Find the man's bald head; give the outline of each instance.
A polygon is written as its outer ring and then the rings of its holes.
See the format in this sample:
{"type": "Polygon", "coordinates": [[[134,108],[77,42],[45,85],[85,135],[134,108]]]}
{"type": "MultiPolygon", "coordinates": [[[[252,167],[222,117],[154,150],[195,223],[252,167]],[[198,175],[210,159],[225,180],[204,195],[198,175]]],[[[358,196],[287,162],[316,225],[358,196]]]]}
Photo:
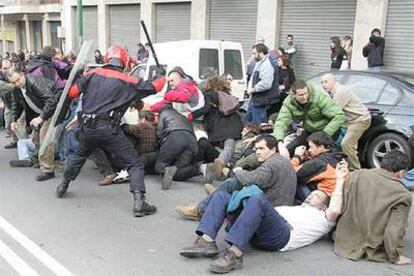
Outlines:
{"type": "Polygon", "coordinates": [[[323,87],[325,91],[329,93],[332,92],[333,89],[337,83],[335,76],[331,73],[325,73],[321,78],[322,87],[323,87]]]}

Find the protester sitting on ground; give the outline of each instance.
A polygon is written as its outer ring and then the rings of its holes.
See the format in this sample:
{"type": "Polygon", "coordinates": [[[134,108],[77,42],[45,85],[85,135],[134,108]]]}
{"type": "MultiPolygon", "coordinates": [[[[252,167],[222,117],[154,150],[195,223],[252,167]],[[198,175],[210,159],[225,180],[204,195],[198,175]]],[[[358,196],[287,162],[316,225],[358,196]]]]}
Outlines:
{"type": "Polygon", "coordinates": [[[170,109],[165,109],[161,112],[156,132],[160,143],[160,150],[155,165],[155,172],[163,177],[162,184],[162,189],[169,189],[174,178],[181,173],[180,169],[190,165],[198,150],[198,145],[194,133],[193,127],[187,118],[171,107],[170,109]]]}
{"type": "Polygon", "coordinates": [[[273,206],[292,205],[296,189],[296,175],[293,167],[287,159],[277,154],[276,141],[273,136],[266,134],[257,137],[255,144],[257,158],[262,164],[255,170],[251,171],[247,171],[239,167],[233,168],[234,177],[226,179],[213,193],[203,200],[196,206],[192,204],[177,207],[176,211],[182,218],[193,220],[200,220],[214,194],[218,192],[224,192],[230,195],[235,191],[240,190],[244,187],[256,185],[262,190],[269,199],[273,206]]]}
{"type": "Polygon", "coordinates": [[[346,133],[342,140],[341,145],[342,151],[348,156],[350,169],[355,170],[360,169],[361,167],[358,157],[358,142],[360,138],[370,126],[371,122],[371,116],[367,108],[355,94],[353,91],[344,86],[340,85],[333,74],[329,73],[322,76],[321,80],[324,90],[332,97],[335,102],[343,111],[345,115],[345,121],[346,133]]]}
{"type": "Polygon", "coordinates": [[[321,131],[310,134],[307,139],[309,147],[307,151],[305,146],[300,146],[295,149],[295,154],[291,161],[297,171],[297,186],[296,199],[303,202],[313,190],[321,190],[330,197],[335,187],[336,180],[335,171],[336,166],[345,156],[339,152],[336,152],[336,148],[335,143],[330,136],[321,131]]]}
{"type": "Polygon", "coordinates": [[[197,238],[193,246],[187,247],[180,250],[179,254],[185,257],[213,257],[219,254],[215,239],[227,216],[227,233],[225,237],[226,250],[223,256],[216,259],[210,263],[209,270],[218,273],[226,273],[236,269],[241,269],[243,265],[243,252],[248,243],[259,249],[269,251],[286,251],[296,249],[314,243],[332,230],[338,217],[341,213],[343,198],[342,198],[344,182],[348,172],[346,162],[342,161],[336,168],[337,185],[331,199],[323,192],[318,190],[312,192],[301,206],[282,206],[274,208],[271,202],[260,190],[257,186],[246,188],[233,195],[224,191],[215,192],[206,208],[196,232],[197,238]]]}
{"type": "Polygon", "coordinates": [[[155,113],[161,113],[161,110],[167,108],[172,105],[179,113],[187,117],[190,121],[193,119],[191,113],[203,107],[205,103],[203,93],[198,89],[197,84],[190,76],[186,75],[181,67],[176,67],[168,73],[168,78],[169,90],[165,93],[162,100],[154,104],[150,107],[150,110],[155,113]]]}
{"type": "Polygon", "coordinates": [[[37,164],[37,148],[36,143],[32,142],[32,138],[27,138],[29,139],[22,139],[18,140],[17,145],[18,160],[11,160],[8,164],[12,167],[32,167],[36,162],[37,164]]]}
{"type": "MultiPolygon", "coordinates": [[[[207,79],[205,86],[206,90],[204,94],[205,98],[205,105],[200,109],[192,113],[192,118],[198,118],[204,115],[204,125],[208,136],[208,140],[216,147],[220,148],[220,155],[214,161],[214,170],[217,177],[219,177],[223,168],[227,166],[234,152],[235,148],[236,140],[241,139],[241,134],[243,127],[238,111],[238,100],[234,109],[227,113],[223,113],[223,109],[227,107],[219,100],[224,97],[232,97],[230,93],[230,87],[225,79],[218,76],[212,76],[207,79]]],[[[208,170],[211,167],[207,167],[208,170]]]]}
{"type": "Polygon", "coordinates": [[[345,116],[343,112],[330,97],[326,96],[323,92],[311,90],[304,81],[299,80],[294,83],[292,87],[292,94],[285,99],[281,108],[275,125],[273,134],[277,140],[279,152],[286,157],[293,155],[295,148],[300,145],[304,145],[308,136],[312,133],[318,131],[323,131],[332,137],[336,136],[338,130],[345,120],[345,116]],[[304,131],[286,146],[283,141],[289,127],[294,120],[297,121],[303,121],[304,131]]]}
{"type": "Polygon", "coordinates": [[[402,241],[408,222],[408,217],[412,202],[412,196],[403,183],[401,179],[404,175],[405,171],[410,166],[410,161],[407,155],[399,151],[390,151],[381,159],[380,168],[358,170],[351,173],[345,187],[343,213],[338,222],[334,236],[335,246],[335,253],[352,260],[358,260],[364,258],[369,260],[390,262],[401,265],[410,264],[411,260],[403,255],[403,245],[402,241]]]}
{"type": "Polygon", "coordinates": [[[139,113],[139,120],[138,124],[134,125],[128,125],[123,128],[128,137],[129,136],[133,139],[133,143],[138,153],[144,164],[146,173],[154,174],[155,161],[156,161],[158,154],[158,147],[159,143],[156,132],[155,119],[155,114],[148,110],[141,110],[139,113]]]}

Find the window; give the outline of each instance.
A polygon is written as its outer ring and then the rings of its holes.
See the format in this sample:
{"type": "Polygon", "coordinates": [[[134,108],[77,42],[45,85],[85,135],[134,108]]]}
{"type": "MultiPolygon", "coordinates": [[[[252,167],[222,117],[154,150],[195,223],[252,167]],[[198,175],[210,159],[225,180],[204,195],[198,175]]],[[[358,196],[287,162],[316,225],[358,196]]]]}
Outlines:
{"type": "Polygon", "coordinates": [[[398,100],[399,100],[400,96],[400,92],[394,87],[390,84],[387,84],[380,97],[380,98],[377,103],[383,105],[395,105],[398,100]]]}
{"type": "Polygon", "coordinates": [[[241,54],[239,50],[224,50],[224,65],[225,69],[224,72],[226,73],[230,73],[233,77],[235,79],[239,80],[243,79],[243,72],[242,67],[241,54]]]}
{"type": "Polygon", "coordinates": [[[412,91],[404,90],[405,92],[404,98],[400,101],[399,106],[408,107],[413,107],[414,105],[414,93],[410,92],[412,91]]]}
{"type": "Polygon", "coordinates": [[[147,65],[142,65],[140,66],[139,66],[134,70],[131,72],[131,76],[137,77],[143,79],[145,77],[145,73],[146,71],[147,65]]]}
{"type": "Polygon", "coordinates": [[[386,81],[382,79],[374,77],[370,77],[361,75],[351,75],[347,81],[346,85],[353,90],[355,94],[359,97],[364,104],[372,104],[376,103],[383,89],[386,84],[386,81]]]}
{"type": "Polygon", "coordinates": [[[199,71],[199,75],[200,79],[205,79],[210,75],[218,75],[219,73],[219,58],[218,56],[219,54],[217,49],[200,49],[199,71]]]}

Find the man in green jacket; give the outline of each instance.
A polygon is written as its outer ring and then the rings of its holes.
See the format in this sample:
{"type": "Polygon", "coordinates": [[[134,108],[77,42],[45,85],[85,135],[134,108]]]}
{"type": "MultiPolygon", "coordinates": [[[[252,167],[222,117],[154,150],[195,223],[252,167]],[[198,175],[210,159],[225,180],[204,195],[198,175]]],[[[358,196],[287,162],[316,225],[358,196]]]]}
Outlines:
{"type": "Polygon", "coordinates": [[[294,83],[292,87],[292,94],[287,97],[284,101],[275,124],[273,134],[278,142],[279,152],[286,157],[293,154],[295,147],[306,144],[306,139],[312,132],[323,131],[332,137],[336,136],[338,129],[345,123],[345,116],[340,107],[338,107],[332,99],[322,92],[311,90],[304,81],[299,80],[294,83]],[[283,141],[288,129],[292,122],[298,123],[302,123],[304,130],[291,142],[286,146],[283,141]]]}

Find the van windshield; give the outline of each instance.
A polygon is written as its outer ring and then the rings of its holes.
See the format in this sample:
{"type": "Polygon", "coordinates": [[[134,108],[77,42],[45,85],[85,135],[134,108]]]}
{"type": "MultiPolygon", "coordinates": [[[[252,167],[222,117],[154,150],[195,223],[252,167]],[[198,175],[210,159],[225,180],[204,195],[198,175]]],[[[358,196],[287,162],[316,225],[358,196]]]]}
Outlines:
{"type": "Polygon", "coordinates": [[[219,73],[219,53],[217,49],[200,49],[199,71],[199,78],[202,79],[206,79],[208,76],[213,75],[218,75],[219,73]]]}
{"type": "Polygon", "coordinates": [[[241,54],[239,50],[224,50],[224,61],[225,73],[228,73],[232,75],[234,79],[240,80],[243,79],[243,74],[242,65],[241,54]]]}

